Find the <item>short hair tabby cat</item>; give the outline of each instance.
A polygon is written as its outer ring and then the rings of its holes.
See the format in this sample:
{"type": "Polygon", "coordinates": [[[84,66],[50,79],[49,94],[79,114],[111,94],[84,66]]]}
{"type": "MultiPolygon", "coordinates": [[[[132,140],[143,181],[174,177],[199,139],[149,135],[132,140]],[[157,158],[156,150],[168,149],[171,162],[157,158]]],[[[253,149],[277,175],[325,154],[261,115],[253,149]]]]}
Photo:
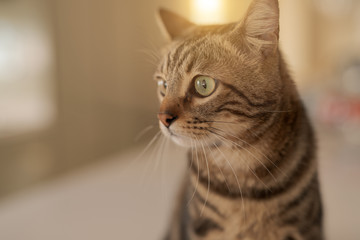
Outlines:
{"type": "Polygon", "coordinates": [[[277,0],[253,0],[244,19],[238,22],[222,25],[199,26],[170,11],[162,9],[159,13],[163,28],[171,41],[164,49],[163,57],[155,74],[155,78],[158,82],[158,96],[161,104],[158,115],[160,127],[163,133],[177,143],[190,148],[188,157],[191,168],[184,177],[184,182],[166,239],[170,240],[217,239],[231,240],[236,239],[298,240],[323,239],[322,228],[322,210],[318,180],[314,134],[301,101],[278,46],[279,36],[279,8],[277,0]]]}

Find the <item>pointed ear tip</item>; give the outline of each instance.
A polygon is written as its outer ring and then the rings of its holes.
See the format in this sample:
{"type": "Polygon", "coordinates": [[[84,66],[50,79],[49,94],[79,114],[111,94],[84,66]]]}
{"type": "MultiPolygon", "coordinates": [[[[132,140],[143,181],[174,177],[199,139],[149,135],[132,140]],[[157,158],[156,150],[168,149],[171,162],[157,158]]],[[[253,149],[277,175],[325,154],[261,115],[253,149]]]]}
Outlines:
{"type": "Polygon", "coordinates": [[[156,13],[158,16],[162,16],[163,15],[165,10],[163,9],[165,8],[159,7],[156,12],[156,13]]]}
{"type": "Polygon", "coordinates": [[[164,23],[170,14],[172,12],[167,9],[163,7],[159,7],[156,12],[156,15],[159,20],[164,23]]]}
{"type": "Polygon", "coordinates": [[[167,14],[172,13],[171,11],[163,7],[159,7],[157,11],[157,13],[161,16],[163,16],[167,14]]]}

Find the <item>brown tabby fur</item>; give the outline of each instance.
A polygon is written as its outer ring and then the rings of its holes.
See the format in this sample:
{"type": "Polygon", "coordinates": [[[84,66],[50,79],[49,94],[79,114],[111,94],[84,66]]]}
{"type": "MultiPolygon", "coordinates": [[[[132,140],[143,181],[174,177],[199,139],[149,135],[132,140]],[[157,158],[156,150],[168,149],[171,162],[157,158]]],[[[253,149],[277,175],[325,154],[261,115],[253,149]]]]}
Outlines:
{"type": "Polygon", "coordinates": [[[165,10],[160,10],[160,16],[167,32],[172,41],[165,50],[163,59],[154,78],[167,82],[167,88],[164,96],[159,92],[160,105],[159,118],[165,113],[175,118],[168,128],[160,121],[160,127],[164,133],[176,142],[190,147],[189,158],[190,169],[186,174],[176,210],[166,240],[191,240],[195,239],[214,240],[322,240],[322,211],[317,174],[317,163],[315,157],[315,145],[313,132],[294,84],[288,73],[285,63],[278,48],[279,24],[278,0],[254,0],[243,21],[227,25],[197,26],[177,15],[165,10]],[[217,80],[217,87],[214,93],[207,97],[199,97],[194,92],[194,78],[199,75],[205,75],[217,80]]]}

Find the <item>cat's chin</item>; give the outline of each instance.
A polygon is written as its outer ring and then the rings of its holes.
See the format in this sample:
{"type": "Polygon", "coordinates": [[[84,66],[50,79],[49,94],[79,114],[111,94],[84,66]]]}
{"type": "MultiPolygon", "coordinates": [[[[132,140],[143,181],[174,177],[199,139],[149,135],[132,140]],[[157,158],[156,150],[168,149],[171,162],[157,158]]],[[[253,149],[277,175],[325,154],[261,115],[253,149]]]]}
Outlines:
{"type": "Polygon", "coordinates": [[[183,147],[192,147],[192,144],[190,144],[194,141],[189,137],[177,135],[178,134],[173,133],[167,129],[161,127],[162,132],[165,136],[169,138],[176,144],[183,147]]]}
{"type": "Polygon", "coordinates": [[[180,146],[185,147],[191,147],[191,141],[190,139],[186,139],[183,137],[175,135],[171,135],[170,138],[174,143],[180,146]]]}

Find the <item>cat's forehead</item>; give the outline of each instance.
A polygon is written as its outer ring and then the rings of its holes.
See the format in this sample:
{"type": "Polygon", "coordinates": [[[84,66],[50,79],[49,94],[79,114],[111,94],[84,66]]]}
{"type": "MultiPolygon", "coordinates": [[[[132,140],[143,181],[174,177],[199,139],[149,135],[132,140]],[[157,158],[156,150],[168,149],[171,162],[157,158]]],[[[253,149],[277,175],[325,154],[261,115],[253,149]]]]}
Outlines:
{"type": "Polygon", "coordinates": [[[161,64],[159,66],[158,72],[163,76],[164,80],[168,81],[169,91],[179,94],[185,94],[187,91],[189,86],[194,78],[199,75],[209,76],[215,79],[226,81],[230,77],[229,74],[233,74],[236,70],[232,68],[239,68],[239,60],[241,60],[241,53],[227,38],[220,35],[202,35],[184,40],[172,42],[165,50],[161,64]]]}
{"type": "Polygon", "coordinates": [[[197,71],[201,73],[208,71],[215,71],[212,68],[215,64],[218,68],[227,64],[224,62],[230,60],[234,61],[242,55],[237,48],[224,36],[207,34],[183,40],[174,41],[163,50],[163,57],[158,69],[158,72],[168,77],[175,78],[180,75],[185,75],[197,71]]]}

